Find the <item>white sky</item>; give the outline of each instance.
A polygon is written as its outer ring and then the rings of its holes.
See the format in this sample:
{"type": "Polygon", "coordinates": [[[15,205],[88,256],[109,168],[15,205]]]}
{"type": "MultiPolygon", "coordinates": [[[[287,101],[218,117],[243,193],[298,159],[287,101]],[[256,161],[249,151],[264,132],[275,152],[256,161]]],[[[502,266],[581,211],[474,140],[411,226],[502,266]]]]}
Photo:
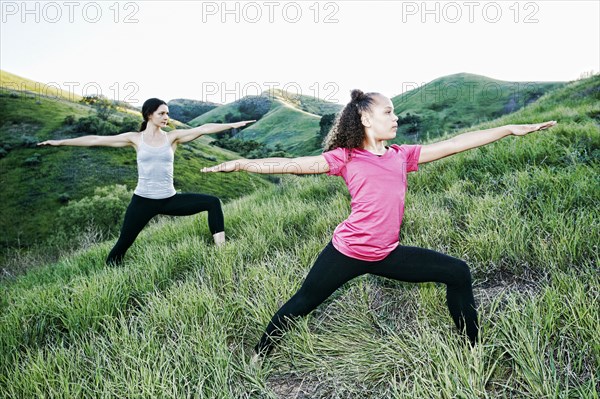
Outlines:
{"type": "Polygon", "coordinates": [[[600,1],[295,1],[132,1],[128,2],[104,1],[7,1],[1,0],[0,69],[47,84],[51,82],[81,95],[85,86],[92,95],[100,89],[102,95],[139,105],[148,97],[157,97],[167,101],[174,98],[187,98],[224,103],[274,87],[345,104],[353,87],[393,96],[442,76],[460,72],[468,72],[508,81],[565,81],[578,79],[583,72],[600,72],[600,1]]]}

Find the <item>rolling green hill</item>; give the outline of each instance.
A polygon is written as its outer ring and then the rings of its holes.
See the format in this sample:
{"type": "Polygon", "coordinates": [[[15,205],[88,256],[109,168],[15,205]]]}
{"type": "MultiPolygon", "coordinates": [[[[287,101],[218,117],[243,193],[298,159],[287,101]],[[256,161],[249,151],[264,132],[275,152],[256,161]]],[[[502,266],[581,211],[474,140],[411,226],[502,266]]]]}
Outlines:
{"type": "Polygon", "coordinates": [[[336,225],[349,214],[348,193],[341,179],[322,175],[305,177],[285,176],[282,184],[229,202],[224,208],[229,244],[223,248],[213,248],[204,219],[198,228],[197,218],[166,220],[143,231],[121,268],[106,267],[103,260],[112,242],[97,245],[16,278],[0,282],[0,397],[5,397],[252,398],[495,398],[597,398],[600,390],[600,311],[600,298],[598,205],[600,198],[600,74],[547,93],[531,106],[473,128],[482,129],[501,125],[557,120],[555,128],[512,138],[424,165],[410,176],[401,243],[434,249],[464,259],[471,267],[482,332],[480,343],[471,350],[460,340],[447,313],[445,287],[434,283],[410,284],[365,275],[346,284],[312,314],[295,322],[272,355],[259,367],[248,365],[249,354],[272,315],[299,287],[321,249],[327,244],[336,225]]]}
{"type": "Polygon", "coordinates": [[[342,107],[337,104],[331,103],[308,96],[296,95],[279,90],[274,90],[259,96],[250,96],[235,102],[221,106],[191,121],[189,125],[196,126],[209,122],[219,121],[249,119],[257,119],[258,121],[241,131],[236,137],[246,140],[253,140],[271,147],[279,144],[288,152],[295,155],[306,155],[318,150],[320,144],[315,138],[319,128],[320,117],[325,114],[338,112],[342,107]],[[248,106],[249,101],[255,103],[248,106]],[[251,112],[243,112],[247,108],[251,112]]]}
{"type": "MultiPolygon", "coordinates": [[[[398,136],[393,142],[397,143],[420,142],[429,138],[434,138],[514,112],[535,101],[546,92],[564,86],[565,82],[508,82],[468,73],[460,73],[440,78],[392,98],[396,113],[401,119],[399,123],[398,136]],[[402,124],[402,119],[409,115],[419,118],[418,126],[411,128],[411,123],[402,124]]],[[[232,103],[223,105],[189,122],[194,126],[213,121],[230,121],[248,118],[250,115],[240,111],[240,105],[247,101],[261,101],[261,111],[252,116],[259,121],[245,129],[239,137],[246,140],[254,140],[272,147],[280,143],[284,149],[294,155],[313,155],[321,152],[321,144],[315,137],[319,129],[319,121],[321,116],[328,113],[338,113],[343,105],[331,103],[308,96],[298,96],[278,90],[256,97],[248,97],[232,103]]]]}
{"type": "Polygon", "coordinates": [[[486,121],[495,119],[503,115],[514,112],[535,101],[545,93],[551,90],[564,86],[565,82],[509,82],[492,79],[484,76],[466,73],[460,73],[436,79],[424,85],[392,98],[396,114],[400,117],[404,117],[408,114],[417,115],[422,120],[416,132],[408,133],[407,126],[399,125],[397,142],[405,141],[409,138],[418,141],[428,138],[435,138],[448,133],[486,121]]]}
{"type": "Polygon", "coordinates": [[[272,103],[271,109],[257,122],[240,132],[236,137],[242,138],[246,140],[252,140],[272,146],[279,144],[287,151],[295,155],[306,155],[305,146],[315,142],[314,138],[319,129],[320,116],[300,110],[276,98],[272,103]]]}
{"type": "MultiPolygon", "coordinates": [[[[76,201],[93,195],[95,188],[117,184],[125,185],[128,190],[133,190],[137,182],[135,151],[129,148],[36,147],[36,143],[43,140],[72,137],[87,134],[81,131],[74,131],[72,126],[65,124],[65,118],[71,117],[75,120],[94,114],[92,107],[57,96],[47,97],[27,91],[13,91],[9,85],[3,88],[0,94],[0,107],[3,111],[0,116],[0,164],[2,188],[0,218],[1,244],[3,251],[16,245],[25,247],[41,242],[56,232],[57,212],[70,201],[76,201]]],[[[230,176],[201,175],[198,171],[203,167],[234,158],[240,158],[237,154],[209,145],[210,139],[204,137],[194,142],[180,146],[176,154],[175,169],[175,188],[184,192],[201,192],[219,196],[224,202],[271,184],[263,177],[246,175],[230,176]]],[[[122,120],[129,115],[135,115],[141,122],[141,117],[133,111],[119,108],[110,118],[116,121],[122,120]]],[[[171,127],[186,127],[178,121],[172,121],[171,127]]]]}
{"type": "Polygon", "coordinates": [[[0,88],[3,92],[7,93],[11,92],[16,93],[27,93],[30,95],[37,97],[60,99],[77,102],[83,98],[76,94],[61,89],[50,83],[46,84],[28,79],[8,72],[0,69],[0,88]]]}
{"type": "Polygon", "coordinates": [[[189,126],[199,126],[206,123],[224,123],[246,119],[260,119],[263,115],[267,113],[271,106],[272,100],[267,96],[248,96],[234,102],[222,105],[207,112],[194,119],[189,122],[189,126]]]}
{"type": "Polygon", "coordinates": [[[183,122],[186,123],[211,110],[220,106],[218,104],[187,99],[173,99],[168,101],[170,117],[183,122]]]}

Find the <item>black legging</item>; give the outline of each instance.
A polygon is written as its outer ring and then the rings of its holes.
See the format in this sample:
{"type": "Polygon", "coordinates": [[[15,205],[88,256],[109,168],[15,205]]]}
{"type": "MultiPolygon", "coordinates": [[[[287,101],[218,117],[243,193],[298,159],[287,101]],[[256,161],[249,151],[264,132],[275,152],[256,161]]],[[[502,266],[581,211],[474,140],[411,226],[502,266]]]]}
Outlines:
{"type": "Polygon", "coordinates": [[[212,234],[224,231],[224,219],[219,198],[213,196],[201,194],[176,194],[171,197],[163,199],[149,199],[134,194],[126,212],[120,236],[117,242],[109,254],[106,263],[119,265],[121,263],[126,252],[133,243],[137,236],[150,220],[153,217],[159,214],[175,216],[181,216],[192,215],[204,211],[208,211],[208,220],[209,228],[212,234]]]}
{"type": "Polygon", "coordinates": [[[478,323],[469,268],[464,261],[432,250],[415,247],[399,246],[381,261],[371,262],[351,258],[339,252],[330,242],[320,254],[298,292],[286,303],[278,311],[273,317],[255,350],[262,354],[268,354],[272,349],[276,339],[281,336],[291,319],[306,315],[327,299],[335,290],[353,278],[368,273],[407,282],[439,282],[447,285],[447,305],[458,330],[466,333],[472,345],[476,342],[478,331],[478,323]]]}

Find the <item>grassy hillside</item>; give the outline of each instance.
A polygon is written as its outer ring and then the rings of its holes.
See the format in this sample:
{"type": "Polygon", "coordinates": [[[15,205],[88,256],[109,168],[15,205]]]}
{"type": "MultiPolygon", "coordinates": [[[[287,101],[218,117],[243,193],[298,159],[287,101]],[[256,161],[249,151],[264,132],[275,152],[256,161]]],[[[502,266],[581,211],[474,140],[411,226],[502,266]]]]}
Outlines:
{"type": "Polygon", "coordinates": [[[275,88],[272,92],[272,97],[302,111],[315,115],[322,116],[326,114],[337,113],[342,109],[343,105],[329,102],[312,96],[300,95],[283,91],[275,88]]]}
{"type": "Polygon", "coordinates": [[[409,137],[404,136],[405,127],[399,126],[397,142],[412,140],[422,141],[428,138],[436,138],[447,132],[451,132],[480,123],[498,118],[503,115],[514,112],[535,101],[545,93],[551,90],[564,86],[565,82],[511,82],[492,79],[484,76],[466,73],[460,73],[439,78],[422,86],[392,98],[396,114],[402,118],[408,114],[417,115],[421,118],[422,122],[417,136],[409,137]]]}
{"type": "Polygon", "coordinates": [[[268,96],[247,96],[237,101],[219,106],[193,119],[189,123],[190,126],[199,126],[206,123],[223,123],[242,120],[251,116],[255,119],[259,119],[271,108],[272,99],[268,96]],[[252,111],[248,113],[253,115],[244,115],[243,110],[252,111]]]}
{"type": "MultiPolygon", "coordinates": [[[[410,132],[408,124],[399,126],[398,137],[392,142],[401,143],[423,142],[428,139],[432,139],[514,112],[535,101],[548,91],[564,86],[565,82],[508,82],[468,73],[459,73],[437,79],[422,86],[392,98],[396,114],[403,118],[410,114],[420,118],[420,123],[415,132],[410,132]]],[[[320,117],[325,114],[339,112],[343,106],[307,96],[298,96],[278,90],[266,92],[259,98],[270,103],[270,108],[258,114],[259,122],[245,129],[241,137],[247,140],[255,140],[270,146],[281,144],[285,150],[294,155],[313,155],[321,152],[320,143],[315,137],[318,131],[320,117]]],[[[238,120],[243,118],[239,101],[221,106],[191,121],[193,126],[215,121],[238,120]]]]}
{"type": "Polygon", "coordinates": [[[254,140],[272,146],[279,144],[287,151],[295,155],[301,155],[306,154],[305,146],[314,143],[316,134],[319,130],[319,126],[320,116],[299,110],[291,106],[288,103],[275,99],[270,110],[262,119],[245,129],[236,137],[240,137],[246,140],[254,140]]]}
{"type": "MultiPolygon", "coordinates": [[[[281,90],[274,90],[256,98],[262,101],[261,107],[263,111],[258,113],[255,117],[258,121],[242,131],[236,138],[247,140],[254,140],[272,147],[280,143],[285,151],[295,155],[306,155],[318,150],[319,144],[315,138],[319,130],[319,122],[322,115],[329,113],[335,113],[341,110],[341,105],[327,102],[313,97],[288,93],[281,90]]],[[[227,114],[230,120],[239,120],[247,117],[240,110],[240,101],[223,105],[191,121],[189,125],[196,126],[206,123],[227,120],[227,114]]]]}
{"type": "MultiPolygon", "coordinates": [[[[3,111],[0,117],[0,140],[2,144],[0,162],[2,191],[1,198],[3,205],[0,211],[1,246],[5,249],[16,245],[27,246],[40,242],[56,232],[57,211],[67,203],[60,203],[59,198],[69,198],[72,202],[92,195],[95,188],[116,184],[126,185],[132,191],[138,181],[134,149],[63,147],[36,147],[35,143],[48,139],[74,137],[90,133],[74,131],[64,123],[66,117],[82,118],[94,113],[91,107],[64,99],[39,96],[4,89],[0,96],[0,106],[3,111]]],[[[201,192],[218,196],[226,201],[267,186],[269,182],[261,176],[212,176],[202,175],[198,172],[202,167],[240,156],[207,144],[211,140],[204,139],[180,146],[176,154],[175,169],[175,188],[184,192],[201,192]]],[[[125,114],[117,111],[111,118],[122,119],[125,114]]],[[[180,123],[173,120],[172,127],[185,127],[180,123]]]]}
{"type": "Polygon", "coordinates": [[[173,99],[168,102],[170,117],[186,123],[195,118],[218,107],[220,104],[187,99],[173,99]]]}
{"type": "Polygon", "coordinates": [[[76,94],[61,89],[50,83],[46,84],[28,79],[0,69],[0,90],[4,92],[13,92],[28,93],[36,97],[40,97],[66,100],[75,102],[79,101],[83,98],[76,94]]]}
{"type": "Polygon", "coordinates": [[[505,139],[497,143],[422,166],[410,179],[401,243],[435,249],[465,259],[471,267],[482,328],[481,343],[471,350],[461,343],[446,310],[444,286],[436,284],[407,284],[366,275],[348,283],[309,316],[298,321],[261,368],[248,366],[248,354],[275,310],[297,290],[320,250],[326,245],[336,225],[349,214],[348,192],[339,178],[286,176],[281,185],[232,201],[224,206],[229,245],[218,250],[212,246],[204,215],[160,222],[142,232],[122,268],[107,268],[102,262],[112,243],[107,242],[0,284],[0,397],[63,397],[334,398],[596,398],[600,389],[600,310],[598,205],[600,201],[600,75],[547,94],[533,105],[478,128],[555,119],[560,123],[550,130],[505,139]]]}

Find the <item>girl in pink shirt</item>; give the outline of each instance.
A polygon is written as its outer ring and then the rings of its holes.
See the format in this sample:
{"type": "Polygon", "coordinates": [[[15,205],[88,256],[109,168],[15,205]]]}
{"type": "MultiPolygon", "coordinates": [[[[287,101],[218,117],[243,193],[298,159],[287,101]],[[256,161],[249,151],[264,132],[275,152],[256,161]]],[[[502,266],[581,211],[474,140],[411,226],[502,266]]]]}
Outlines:
{"type": "Polygon", "coordinates": [[[228,172],[242,170],[259,173],[292,173],[299,174],[324,173],[342,177],[347,184],[351,197],[351,215],[335,228],[331,241],[320,254],[299,290],[274,315],[255,349],[256,355],[268,353],[273,348],[274,340],[279,337],[293,318],[306,315],[327,299],[338,288],[351,279],[367,273],[408,282],[439,282],[447,285],[447,307],[458,330],[466,335],[472,346],[477,341],[478,325],[475,301],[473,296],[470,270],[464,261],[429,249],[399,245],[399,233],[403,215],[408,172],[418,171],[418,165],[490,143],[510,135],[522,135],[556,125],[555,121],[529,125],[510,125],[462,134],[450,139],[427,145],[385,145],[386,141],[396,137],[397,120],[391,100],[378,93],[364,93],[359,90],[352,90],[351,100],[339,114],[325,141],[325,151],[322,155],[296,158],[241,159],[202,169],[203,172],[228,172]]]}

